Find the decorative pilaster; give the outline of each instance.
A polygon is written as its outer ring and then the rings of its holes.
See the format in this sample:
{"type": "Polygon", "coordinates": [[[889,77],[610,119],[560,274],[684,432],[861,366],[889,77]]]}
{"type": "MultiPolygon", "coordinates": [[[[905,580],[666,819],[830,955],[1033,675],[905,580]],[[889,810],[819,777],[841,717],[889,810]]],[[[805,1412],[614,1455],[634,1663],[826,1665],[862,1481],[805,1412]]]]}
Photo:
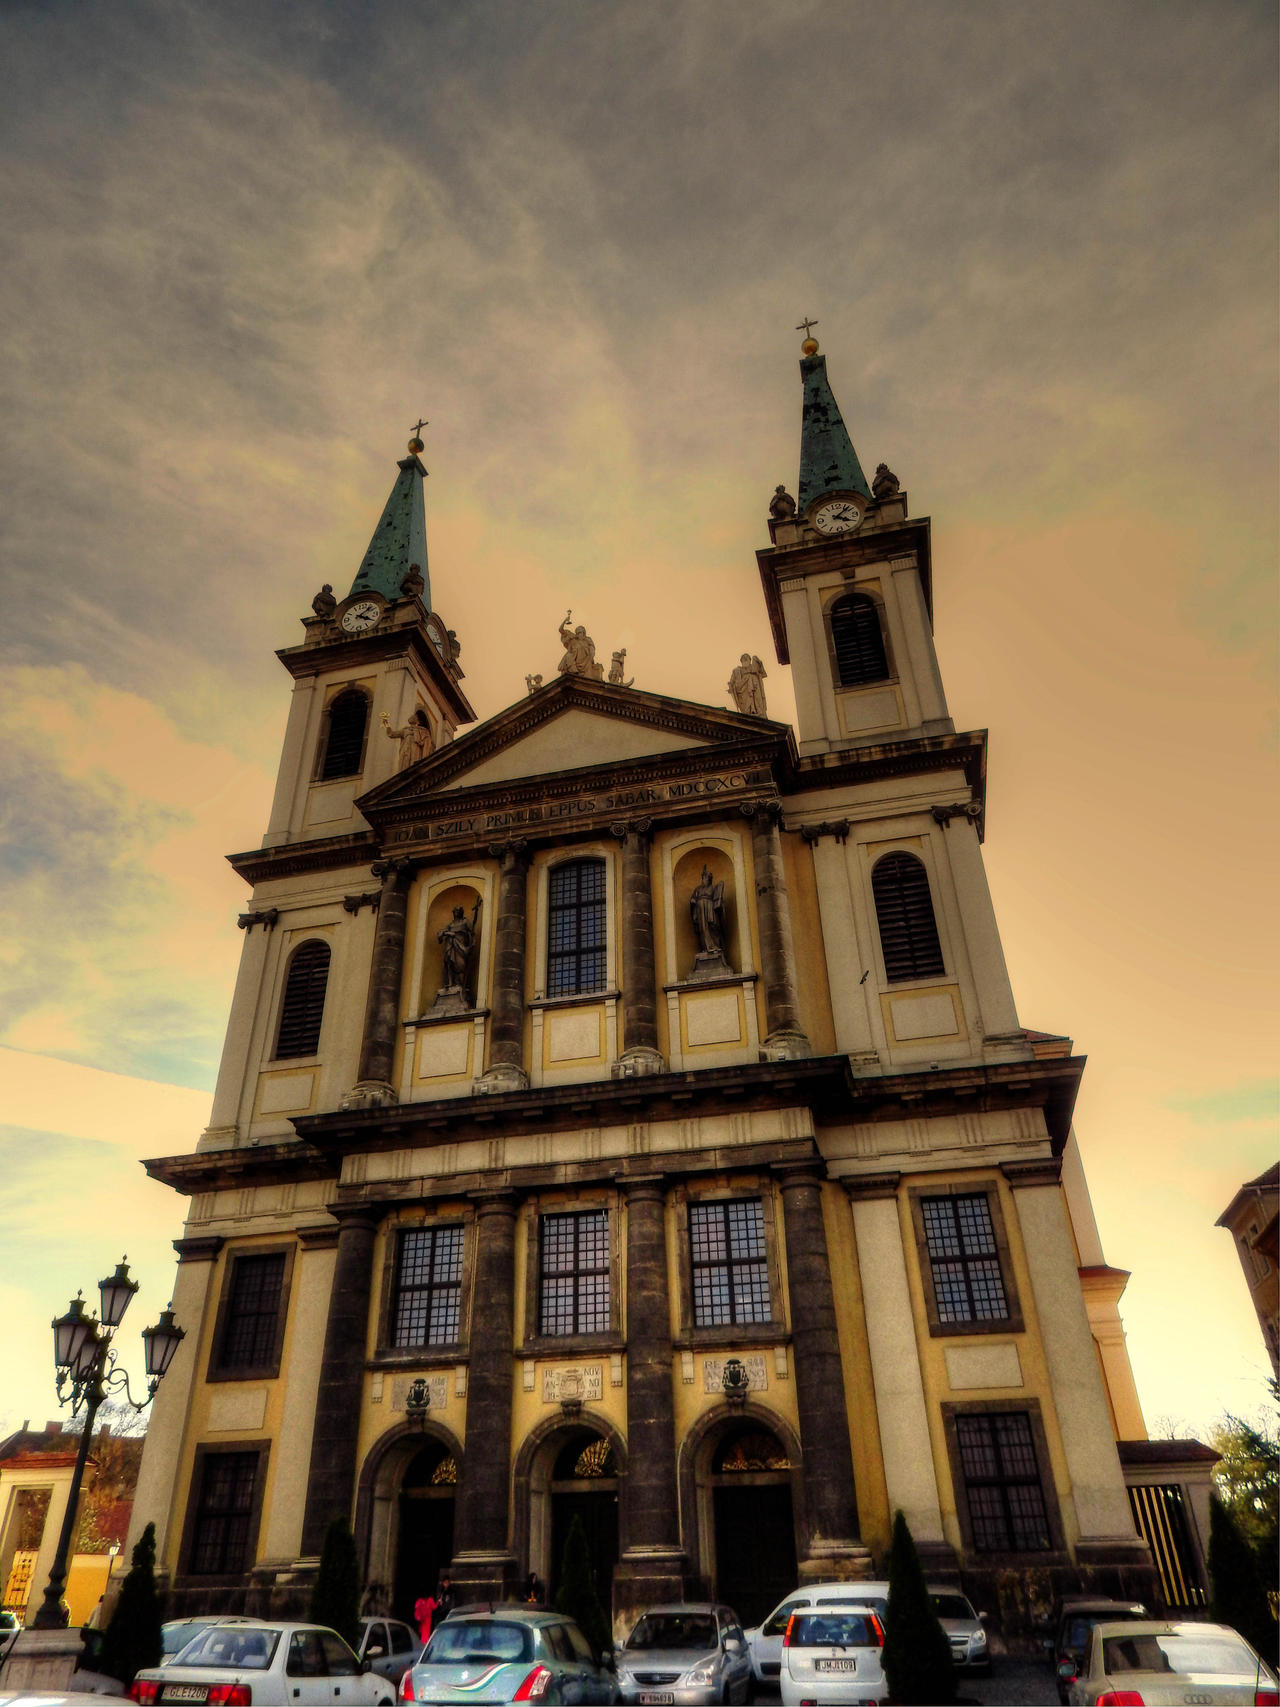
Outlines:
{"type": "Polygon", "coordinates": [[[627,1329],[628,1532],[622,1557],[615,1572],[615,1615],[641,1610],[643,1606],[685,1597],[685,1557],[679,1543],[671,1337],[664,1188],[661,1177],[627,1180],[627,1329]]]}
{"type": "Polygon", "coordinates": [[[871,1555],[860,1542],[843,1372],[823,1213],[820,1162],[780,1170],[779,1181],[783,1197],[790,1311],[808,1529],[808,1556],[798,1565],[801,1580],[845,1575],[854,1580],[871,1574],[871,1555]]]}
{"type": "Polygon", "coordinates": [[[358,1079],[352,1091],[343,1099],[343,1109],[385,1106],[398,1100],[392,1081],[399,1020],[407,914],[407,900],[415,870],[414,861],[404,858],[376,862],[371,869],[381,882],[358,1079]]]}
{"type": "Polygon", "coordinates": [[[489,1067],[475,1083],[476,1093],[497,1093],[527,1090],[530,1084],[523,1060],[524,1052],[526,934],[527,843],[516,841],[489,849],[501,862],[495,938],[494,972],[491,1003],[489,1067]]]}
{"type": "Polygon", "coordinates": [[[751,820],[758,923],[766,1006],[766,1036],[761,1053],[764,1060],[804,1059],[813,1053],[800,1024],[794,951],[778,821],[781,812],[775,802],[768,807],[744,806],[741,810],[751,820]]]}
{"type": "Polygon", "coordinates": [[[664,1072],[667,1065],[658,1048],[656,975],[650,861],[650,819],[611,826],[611,833],[622,842],[622,878],[621,929],[623,1050],[613,1068],[613,1077],[631,1077],[664,1072]]]}
{"type": "Polygon", "coordinates": [[[370,1310],[374,1243],[380,1216],[371,1209],[335,1211],[340,1227],[316,1401],[302,1538],[303,1557],[319,1556],[328,1524],[338,1517],[350,1523],[356,1486],[358,1432],[370,1310]]]}
{"type": "Polygon", "coordinates": [[[460,1601],[504,1598],[514,1581],[515,1561],[508,1544],[511,1473],[512,1360],[514,1339],[515,1229],[517,1198],[510,1192],[496,1191],[477,1194],[476,1260],[471,1317],[465,1448],[456,1497],[452,1578],[460,1601]]]}

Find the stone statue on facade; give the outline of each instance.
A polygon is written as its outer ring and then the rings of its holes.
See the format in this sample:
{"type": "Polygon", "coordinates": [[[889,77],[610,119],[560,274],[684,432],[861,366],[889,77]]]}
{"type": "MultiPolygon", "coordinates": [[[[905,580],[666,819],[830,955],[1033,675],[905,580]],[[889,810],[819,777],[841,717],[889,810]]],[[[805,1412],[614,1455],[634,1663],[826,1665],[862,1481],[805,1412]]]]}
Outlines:
{"type": "Polygon", "coordinates": [[[768,715],[763,684],[766,673],[760,657],[744,653],[732,673],[727,685],[737,710],[741,713],[764,718],[768,715]]]}
{"type": "Polygon", "coordinates": [[[559,637],[564,648],[564,654],[557,667],[561,675],[575,675],[599,681],[604,679],[603,666],[596,660],[594,643],[581,624],[574,628],[569,628],[570,608],[559,627],[559,637]]]}
{"type": "Polygon", "coordinates": [[[400,592],[402,597],[419,597],[425,589],[425,581],[419,565],[411,564],[402,578],[400,585],[400,592]]]}
{"type": "Polygon", "coordinates": [[[537,674],[526,674],[525,678],[527,691],[530,696],[535,693],[543,686],[543,679],[541,673],[537,674]]]}
{"type": "Polygon", "coordinates": [[[477,939],[477,922],[481,904],[478,898],[469,920],[462,905],[454,905],[451,918],[437,934],[437,940],[443,947],[443,983],[434,1005],[438,1009],[445,1005],[471,1006],[474,999],[471,973],[477,939]]]}
{"type": "Polygon", "coordinates": [[[695,979],[719,975],[731,971],[725,953],[724,912],[724,883],[715,881],[709,867],[704,865],[699,882],[690,896],[690,914],[695,934],[699,945],[691,975],[695,979]]]}
{"type": "Polygon", "coordinates": [[[410,717],[405,726],[397,729],[391,727],[389,715],[385,711],[380,715],[385,735],[400,742],[397,768],[402,770],[431,753],[432,743],[430,726],[425,712],[420,706],[410,717]]]}
{"type": "Polygon", "coordinates": [[[872,484],[873,497],[879,502],[897,495],[900,489],[900,483],[897,476],[882,462],[877,467],[872,484]]]}
{"type": "Polygon", "coordinates": [[[769,506],[769,514],[774,521],[786,521],[794,518],[797,510],[796,500],[787,492],[784,485],[778,484],[769,506]]]}
{"type": "Polygon", "coordinates": [[[635,678],[624,680],[626,651],[625,647],[612,653],[611,664],[607,679],[611,684],[632,687],[635,678]]]}
{"type": "Polygon", "coordinates": [[[332,619],[335,611],[337,602],[331,584],[325,583],[313,599],[312,608],[315,615],[325,619],[332,619]]]}

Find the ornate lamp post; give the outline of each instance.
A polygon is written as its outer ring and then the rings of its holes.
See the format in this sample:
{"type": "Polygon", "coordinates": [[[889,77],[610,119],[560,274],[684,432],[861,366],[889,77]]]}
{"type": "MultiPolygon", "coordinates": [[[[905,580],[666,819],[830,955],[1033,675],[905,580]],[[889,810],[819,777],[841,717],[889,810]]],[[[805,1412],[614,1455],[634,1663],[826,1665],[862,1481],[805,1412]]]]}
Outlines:
{"type": "Polygon", "coordinates": [[[186,1332],[174,1323],[171,1307],[163,1310],[157,1323],[142,1332],[149,1383],[147,1396],[141,1401],[133,1400],[126,1371],[118,1367],[111,1340],[138,1288],[123,1259],[111,1275],[99,1282],[100,1320],[86,1314],[82,1294],[73,1299],[66,1313],[53,1321],[58,1403],[70,1401],[72,1417],[84,1409],[82,1433],[57,1550],[42,1603],[32,1623],[35,1629],[65,1629],[69,1618],[62,1601],[83,1476],[97,1410],[109,1394],[120,1395],[139,1412],[150,1404],[186,1332]]]}

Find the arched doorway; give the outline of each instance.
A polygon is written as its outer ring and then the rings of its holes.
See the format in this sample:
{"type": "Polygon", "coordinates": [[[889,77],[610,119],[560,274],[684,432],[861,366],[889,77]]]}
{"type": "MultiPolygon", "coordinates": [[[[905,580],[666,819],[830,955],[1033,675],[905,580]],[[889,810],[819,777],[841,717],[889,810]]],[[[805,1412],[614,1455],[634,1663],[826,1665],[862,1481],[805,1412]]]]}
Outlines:
{"type": "Polygon", "coordinates": [[[797,1569],[791,1459],[788,1449],[774,1431],[756,1417],[740,1417],[717,1429],[703,1444],[703,1466],[698,1477],[703,1522],[699,1526],[713,1554],[714,1596],[733,1608],[748,1627],[760,1621],[797,1582],[797,1569]]]}
{"type": "Polygon", "coordinates": [[[442,1573],[448,1571],[453,1555],[454,1501],[458,1476],[457,1460],[441,1440],[426,1440],[404,1466],[398,1489],[395,1558],[392,1599],[392,1613],[411,1622],[415,1600],[434,1589],[442,1573]]]}
{"type": "Polygon", "coordinates": [[[517,1457],[514,1480],[514,1534],[516,1557],[537,1576],[544,1597],[554,1595],[561,1574],[564,1547],[575,1514],[582,1522],[597,1591],[606,1613],[611,1606],[613,1570],[619,1556],[620,1498],[625,1478],[625,1445],[605,1423],[548,1419],[525,1440],[517,1457]]]}

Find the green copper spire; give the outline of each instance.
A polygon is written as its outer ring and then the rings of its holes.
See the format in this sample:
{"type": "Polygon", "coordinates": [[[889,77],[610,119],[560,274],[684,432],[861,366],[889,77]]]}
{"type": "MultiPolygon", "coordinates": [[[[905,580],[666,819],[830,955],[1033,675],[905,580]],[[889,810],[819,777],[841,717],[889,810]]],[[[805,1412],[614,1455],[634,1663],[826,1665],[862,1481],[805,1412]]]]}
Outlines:
{"type": "Polygon", "coordinates": [[[817,353],[817,343],[809,337],[800,364],[803,386],[801,453],[797,508],[802,514],[808,505],[827,492],[858,492],[870,501],[871,493],[827,379],[825,356],[817,353]]]}
{"type": "Polygon", "coordinates": [[[413,451],[397,464],[400,471],[351,588],[350,593],[374,591],[393,601],[401,596],[401,582],[412,565],[417,565],[426,583],[420,598],[430,609],[430,591],[427,564],[424,483],[427,470],[413,451]]]}

